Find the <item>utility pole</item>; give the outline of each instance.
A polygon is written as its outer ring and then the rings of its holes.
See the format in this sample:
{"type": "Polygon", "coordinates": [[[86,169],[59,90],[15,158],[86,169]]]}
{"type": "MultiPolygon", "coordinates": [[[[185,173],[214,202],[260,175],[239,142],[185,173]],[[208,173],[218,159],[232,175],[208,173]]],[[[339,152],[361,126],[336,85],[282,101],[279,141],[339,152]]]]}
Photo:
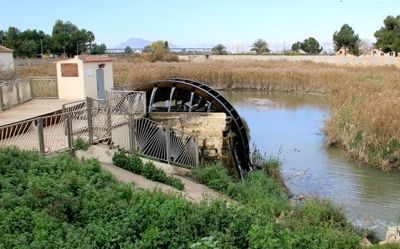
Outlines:
{"type": "Polygon", "coordinates": [[[63,53],[64,59],[66,57],[65,54],[65,46],[63,46],[64,54],[63,53]]]}
{"type": "Polygon", "coordinates": [[[78,43],[77,46],[77,55],[79,55],[78,50],[78,43]]]}
{"type": "Polygon", "coordinates": [[[40,39],[41,47],[41,58],[43,58],[43,52],[42,39],[40,39]]]}

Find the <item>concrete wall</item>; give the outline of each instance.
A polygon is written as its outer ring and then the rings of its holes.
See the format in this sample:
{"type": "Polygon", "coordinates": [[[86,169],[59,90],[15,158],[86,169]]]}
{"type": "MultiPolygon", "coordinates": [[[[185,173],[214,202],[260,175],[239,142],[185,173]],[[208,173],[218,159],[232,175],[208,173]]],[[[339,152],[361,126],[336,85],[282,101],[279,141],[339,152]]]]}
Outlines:
{"type": "Polygon", "coordinates": [[[84,77],[83,68],[83,61],[79,59],[70,59],[57,63],[57,75],[58,93],[59,99],[74,100],[78,100],[85,99],[86,96],[83,81],[84,77]],[[78,67],[78,77],[62,77],[61,69],[61,65],[65,63],[77,63],[78,67]]]}
{"type": "Polygon", "coordinates": [[[105,90],[108,90],[114,87],[113,80],[113,66],[112,62],[87,62],[83,63],[83,72],[84,76],[83,80],[84,84],[84,95],[93,98],[98,98],[97,93],[97,82],[96,71],[98,68],[100,63],[101,64],[105,64],[104,70],[103,68],[104,74],[104,78],[105,90]],[[89,68],[94,71],[93,72],[93,76],[91,76],[87,73],[89,68]]]}
{"type": "Polygon", "coordinates": [[[222,150],[223,146],[223,132],[226,128],[226,113],[176,113],[172,112],[168,113],[160,112],[158,113],[149,113],[149,118],[162,124],[182,131],[188,133],[195,135],[199,138],[199,148],[205,146],[209,153],[209,156],[221,155],[222,150]]]}
{"type": "Polygon", "coordinates": [[[113,78],[113,66],[112,62],[85,62],[77,57],[75,58],[61,61],[57,63],[57,78],[59,99],[77,100],[84,99],[87,97],[98,98],[97,89],[97,82],[96,71],[99,67],[99,64],[105,64],[104,71],[104,77],[105,91],[113,87],[114,87],[113,78]],[[77,63],[78,67],[78,77],[62,77],[61,70],[61,65],[65,63],[77,63]],[[93,72],[93,74],[89,73],[88,69],[93,72]]]}
{"type": "Polygon", "coordinates": [[[310,61],[318,63],[326,63],[340,65],[370,65],[377,66],[388,65],[392,65],[400,68],[400,57],[355,57],[333,56],[288,56],[266,55],[207,55],[209,56],[201,55],[183,55],[178,58],[183,61],[203,62],[208,61],[242,61],[246,60],[265,61],[278,61],[282,60],[293,61],[310,61]]]}
{"type": "Polygon", "coordinates": [[[9,70],[9,69],[14,70],[14,66],[13,53],[9,52],[0,52],[0,69],[9,70]]]}

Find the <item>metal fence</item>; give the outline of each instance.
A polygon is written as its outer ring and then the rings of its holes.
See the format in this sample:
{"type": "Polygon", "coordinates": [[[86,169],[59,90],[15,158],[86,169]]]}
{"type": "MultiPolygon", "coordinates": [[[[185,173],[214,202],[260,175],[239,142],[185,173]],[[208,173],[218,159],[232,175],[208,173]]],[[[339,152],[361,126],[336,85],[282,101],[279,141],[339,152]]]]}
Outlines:
{"type": "Polygon", "coordinates": [[[63,106],[64,113],[30,120],[6,126],[0,127],[0,147],[15,146],[23,150],[37,150],[45,154],[74,148],[74,142],[79,138],[89,143],[101,143],[113,148],[117,148],[134,153],[158,159],[165,162],[190,167],[197,167],[199,160],[198,138],[193,135],[167,127],[143,117],[140,109],[128,108],[120,103],[130,103],[127,99],[135,99],[135,94],[106,100],[99,100],[88,98],[84,102],[80,101],[69,103],[63,106]]]}
{"type": "Polygon", "coordinates": [[[27,78],[9,82],[0,83],[0,112],[13,107],[19,104],[30,100],[34,98],[58,98],[57,79],[52,77],[53,78],[27,78]]]}

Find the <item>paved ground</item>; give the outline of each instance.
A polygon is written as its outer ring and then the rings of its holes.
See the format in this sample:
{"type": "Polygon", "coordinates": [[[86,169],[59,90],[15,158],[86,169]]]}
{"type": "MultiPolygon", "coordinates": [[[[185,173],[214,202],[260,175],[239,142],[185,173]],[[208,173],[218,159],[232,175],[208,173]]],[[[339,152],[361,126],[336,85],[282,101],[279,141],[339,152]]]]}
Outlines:
{"type": "MultiPolygon", "coordinates": [[[[101,164],[102,168],[109,171],[115,175],[118,180],[129,183],[133,181],[138,188],[153,190],[155,188],[160,188],[164,192],[170,191],[180,193],[188,200],[192,202],[199,202],[205,198],[210,199],[223,198],[227,198],[212,190],[201,184],[196,183],[184,177],[174,174],[173,173],[174,177],[180,178],[185,185],[185,188],[182,192],[168,185],[152,181],[147,179],[142,176],[132,173],[131,172],[118,167],[110,163],[106,163],[102,162],[101,164]]],[[[154,162],[157,167],[161,168],[168,173],[170,165],[154,162]]]]}
{"type": "Polygon", "coordinates": [[[9,124],[18,122],[29,119],[35,118],[43,115],[50,114],[54,113],[61,110],[63,104],[75,101],[77,100],[71,100],[49,99],[34,99],[24,103],[2,112],[0,112],[0,126],[4,126],[9,124]]]}

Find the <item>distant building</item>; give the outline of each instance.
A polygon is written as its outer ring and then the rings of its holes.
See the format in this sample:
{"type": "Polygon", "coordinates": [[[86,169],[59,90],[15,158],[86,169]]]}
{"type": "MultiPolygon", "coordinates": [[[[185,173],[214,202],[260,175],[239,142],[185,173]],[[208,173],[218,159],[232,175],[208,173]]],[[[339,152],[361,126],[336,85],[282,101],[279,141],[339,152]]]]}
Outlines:
{"type": "Polygon", "coordinates": [[[12,50],[0,45],[0,69],[5,69],[5,70],[9,69],[14,70],[13,52],[13,50],[12,50]]]}
{"type": "Polygon", "coordinates": [[[395,57],[395,52],[384,53],[381,49],[377,48],[373,48],[370,55],[372,57],[395,57]]]}

